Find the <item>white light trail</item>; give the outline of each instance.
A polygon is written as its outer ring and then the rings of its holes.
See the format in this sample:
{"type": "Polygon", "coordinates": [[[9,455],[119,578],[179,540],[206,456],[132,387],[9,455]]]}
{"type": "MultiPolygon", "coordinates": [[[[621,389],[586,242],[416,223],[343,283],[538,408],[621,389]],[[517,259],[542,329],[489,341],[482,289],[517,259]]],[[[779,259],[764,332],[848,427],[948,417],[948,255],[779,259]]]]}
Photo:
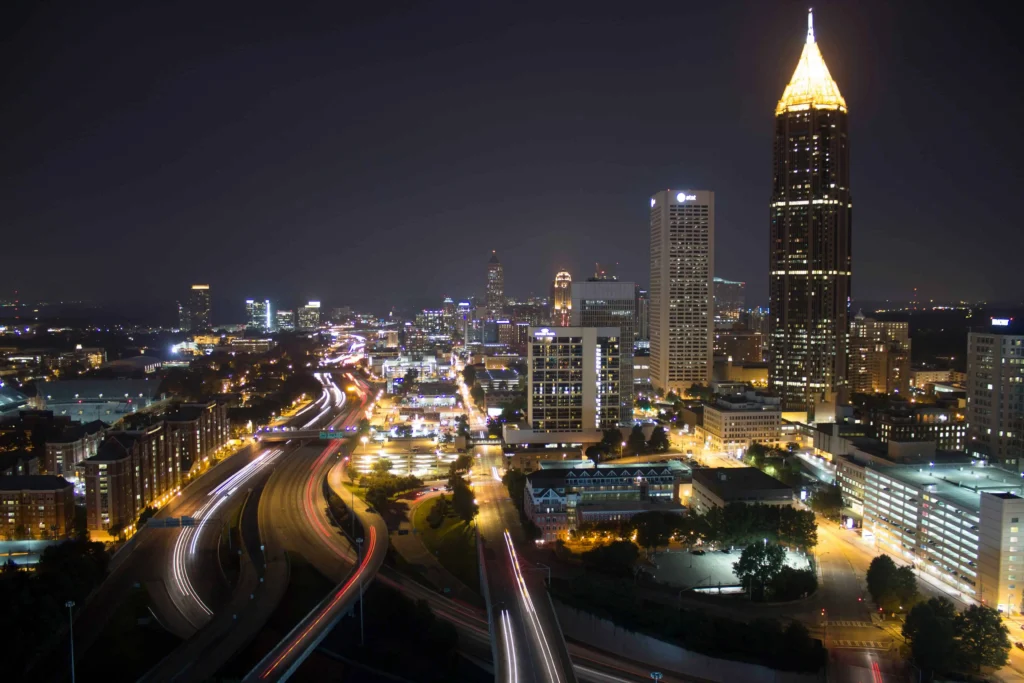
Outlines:
{"type": "Polygon", "coordinates": [[[506,668],[507,672],[507,680],[511,683],[518,683],[518,665],[516,659],[516,654],[513,630],[509,614],[507,610],[502,610],[500,617],[501,618],[503,633],[503,639],[507,664],[506,668]]]}
{"type": "Polygon", "coordinates": [[[283,452],[278,449],[273,451],[265,451],[212,490],[208,495],[208,499],[192,516],[198,526],[182,528],[175,542],[172,554],[172,572],[175,583],[182,594],[191,598],[206,615],[212,616],[213,612],[198,595],[188,575],[187,562],[189,556],[195,553],[203,526],[213,518],[213,512],[249,480],[272,463],[283,452]]]}
{"type": "Polygon", "coordinates": [[[556,683],[560,683],[561,679],[556,662],[544,635],[540,620],[522,574],[517,555],[509,533],[506,528],[504,534],[513,570],[519,589],[525,613],[535,641],[539,647],[547,674],[547,679],[556,683]]]}

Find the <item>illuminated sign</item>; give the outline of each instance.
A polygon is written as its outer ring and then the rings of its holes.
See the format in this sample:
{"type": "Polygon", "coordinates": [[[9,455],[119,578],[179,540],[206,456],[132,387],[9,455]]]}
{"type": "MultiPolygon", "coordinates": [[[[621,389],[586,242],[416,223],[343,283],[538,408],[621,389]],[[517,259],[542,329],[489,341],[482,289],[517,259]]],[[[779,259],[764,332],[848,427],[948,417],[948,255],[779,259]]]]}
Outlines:
{"type": "Polygon", "coordinates": [[[677,202],[682,203],[688,201],[696,201],[696,195],[689,194],[683,193],[685,192],[681,192],[676,195],[677,202]]]}
{"type": "Polygon", "coordinates": [[[553,340],[556,335],[548,328],[542,328],[535,331],[534,334],[535,338],[542,339],[545,341],[549,342],[553,340]]]}
{"type": "Polygon", "coordinates": [[[999,326],[1004,327],[1008,326],[1012,320],[1012,318],[991,318],[991,324],[994,326],[999,326]]]}
{"type": "Polygon", "coordinates": [[[650,201],[650,206],[653,207],[656,205],[656,200],[653,198],[651,198],[650,201]]]}

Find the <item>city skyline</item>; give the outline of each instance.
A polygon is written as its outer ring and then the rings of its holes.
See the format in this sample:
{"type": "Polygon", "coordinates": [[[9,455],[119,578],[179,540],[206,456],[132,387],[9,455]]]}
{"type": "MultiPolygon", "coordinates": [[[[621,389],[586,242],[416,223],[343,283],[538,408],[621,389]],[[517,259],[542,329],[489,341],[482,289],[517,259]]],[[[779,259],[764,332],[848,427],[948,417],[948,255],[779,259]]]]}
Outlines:
{"type": "MultiPolygon", "coordinates": [[[[356,110],[372,117],[377,86],[344,68],[333,37],[354,30],[354,17],[336,17],[315,29],[298,17],[285,26],[331,67],[315,67],[284,38],[228,59],[221,48],[265,31],[274,18],[258,8],[246,19],[211,16],[215,41],[198,45],[200,62],[231,75],[248,66],[293,93],[309,111],[301,114],[249,80],[215,97],[180,74],[180,57],[168,46],[147,47],[143,31],[106,48],[119,55],[139,54],[116,73],[142,85],[121,95],[123,121],[97,112],[93,94],[76,94],[84,111],[58,135],[51,128],[67,116],[47,89],[14,99],[6,118],[22,132],[3,161],[10,177],[10,223],[22,248],[32,252],[44,238],[66,246],[53,256],[53,265],[80,281],[73,295],[102,303],[130,298],[124,278],[156,297],[171,299],[187,281],[207,281],[228,300],[252,296],[247,267],[270,267],[282,239],[303,246],[338,234],[347,248],[366,250],[381,236],[413,255],[402,276],[375,289],[374,295],[391,302],[414,281],[426,280],[432,297],[464,295],[461,273],[438,273],[427,256],[442,257],[430,237],[443,226],[446,254],[470,260],[480,251],[466,237],[489,233],[508,270],[508,294],[543,293],[558,269],[585,275],[594,261],[620,261],[620,277],[646,285],[642,244],[609,253],[616,237],[645,230],[644,199],[660,188],[676,185],[715,188],[722,248],[714,269],[724,277],[748,282],[750,303],[767,301],[764,208],[770,186],[760,172],[770,155],[768,114],[799,53],[804,9],[750,6],[742,11],[674,9],[717,29],[665,55],[644,31],[656,20],[638,17],[623,23],[613,9],[588,6],[589,23],[580,28],[566,9],[551,18],[565,44],[516,15],[491,44],[470,42],[434,53],[432,40],[418,38],[393,54],[371,53],[372,73],[390,79],[427,53],[430,68],[450,61],[467,85],[435,96],[416,90],[405,97],[427,109],[458,107],[504,82],[509,92],[492,101],[528,93],[550,106],[497,134],[488,108],[464,134],[475,142],[437,149],[400,116],[381,121],[395,139],[384,138],[387,159],[362,169],[334,151],[351,129],[367,132],[360,118],[325,119],[316,113],[359,102],[356,110]],[[613,27],[626,49],[610,79],[577,78],[577,98],[561,96],[537,62],[544,58],[550,71],[583,75],[585,47],[613,27]],[[359,99],[343,101],[292,83],[299,72],[269,66],[270,55],[283,52],[329,81],[352,78],[359,99]],[[657,79],[690,63],[703,67],[687,75],[685,88],[663,90],[671,114],[627,106],[657,79]],[[380,220],[383,197],[362,185],[385,178],[387,188],[402,187],[425,211],[390,224],[380,220]],[[283,139],[255,145],[267,162],[302,180],[274,183],[276,171],[237,167],[250,153],[240,140],[270,124],[281,126],[283,139]],[[425,154],[449,159],[453,176],[443,187],[418,170],[425,154]],[[294,127],[300,120],[325,141],[322,153],[289,155],[302,136],[294,127]],[[123,263],[116,274],[93,270],[88,257],[99,244],[123,263]],[[544,130],[559,131],[572,119],[574,132],[549,150],[526,144],[544,130]],[[671,121],[678,130],[703,129],[709,134],[669,140],[637,128],[658,130],[671,121]],[[168,120],[166,108],[185,98],[197,98],[198,115],[168,120]],[[95,240],[98,225],[127,229],[130,220],[132,240],[95,240]],[[171,156],[145,131],[164,125],[177,148],[171,156]],[[589,104],[600,104],[601,115],[577,128],[576,116],[589,104]],[[89,155],[88,139],[122,151],[112,157],[89,155]],[[480,151],[479,134],[500,141],[500,157],[480,151]],[[165,161],[127,170],[143,149],[165,161]],[[498,69],[491,80],[465,65],[475,60],[498,69]],[[148,250],[166,255],[166,262],[131,258],[148,250]],[[503,212],[480,214],[500,193],[503,212]],[[709,102],[699,108],[684,106],[689,93],[709,102]],[[523,54],[522,44],[538,43],[540,56],[523,54]],[[189,242],[202,239],[209,248],[187,251],[189,242]],[[601,88],[627,105],[605,103],[601,88]],[[183,173],[194,179],[168,193],[183,173]],[[49,119],[33,116],[42,106],[54,112],[49,119]],[[505,234],[516,234],[515,243],[499,243],[505,234]]],[[[1014,140],[996,142],[985,126],[960,125],[959,140],[936,157],[927,141],[941,138],[939,120],[982,121],[987,96],[954,100],[946,89],[924,92],[929,81],[955,82],[978,70],[980,94],[1005,66],[999,55],[1009,49],[1003,29],[979,13],[957,18],[957,35],[986,36],[978,51],[965,56],[943,37],[945,14],[871,5],[820,7],[817,18],[829,67],[859,112],[851,133],[862,141],[851,161],[860,227],[852,244],[861,273],[852,287],[858,300],[910,299],[915,285],[924,299],[1017,299],[1022,295],[1007,254],[982,252],[983,240],[958,244],[960,227],[969,224],[995,242],[1012,238],[1015,222],[1008,178],[994,170],[1016,157],[1014,140]],[[906,111],[922,102],[933,115],[895,136],[885,111],[906,111]],[[899,254],[911,247],[933,268],[900,269],[899,254]],[[904,50],[912,59],[898,59],[892,50],[904,50]],[[883,39],[899,35],[899,49],[883,39]],[[984,266],[988,277],[971,276],[984,266]]],[[[339,297],[373,272],[366,262],[310,274],[287,269],[275,275],[275,296],[295,300],[339,297]]],[[[73,294],[18,260],[0,276],[4,298],[17,290],[30,299],[61,299],[73,294]]],[[[402,35],[423,18],[415,10],[395,10],[396,15],[358,17],[358,28],[371,36],[386,26],[402,35]]],[[[70,67],[28,59],[14,77],[67,79],[70,67]]],[[[17,28],[12,45],[25,46],[44,28],[45,8],[17,28]]],[[[100,47],[83,37],[72,43],[86,64],[100,47]]],[[[436,38],[473,26],[474,17],[461,17],[436,38]]],[[[448,139],[453,130],[439,123],[431,138],[448,139]]],[[[113,83],[103,79],[94,92],[107,94],[113,83]]],[[[188,29],[171,21],[170,34],[188,29]]]]}

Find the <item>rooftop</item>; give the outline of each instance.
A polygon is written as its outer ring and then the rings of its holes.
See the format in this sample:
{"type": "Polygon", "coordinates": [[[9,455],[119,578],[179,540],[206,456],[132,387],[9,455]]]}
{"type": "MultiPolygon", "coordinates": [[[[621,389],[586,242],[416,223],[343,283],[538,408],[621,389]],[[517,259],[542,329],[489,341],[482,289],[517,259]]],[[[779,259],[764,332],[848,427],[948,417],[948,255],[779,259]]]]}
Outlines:
{"type": "Polygon", "coordinates": [[[789,111],[797,111],[813,108],[846,111],[846,102],[840,93],[837,85],[831,76],[816,42],[813,27],[813,16],[809,11],[807,38],[798,65],[777,106],[776,112],[777,116],[789,111]]]}
{"type": "Polygon", "coordinates": [[[980,511],[980,496],[981,492],[998,493],[1013,493],[1024,496],[1024,480],[1020,474],[990,466],[962,464],[937,464],[927,465],[895,466],[877,470],[877,475],[892,478],[942,499],[964,509],[976,512],[980,511]]]}
{"type": "Polygon", "coordinates": [[[693,470],[692,477],[695,484],[700,484],[717,494],[725,500],[742,495],[749,492],[768,491],[792,491],[791,487],[753,467],[742,467],[738,468],[703,468],[693,470]]]}
{"type": "Polygon", "coordinates": [[[49,403],[68,403],[80,400],[108,399],[112,401],[132,399],[155,399],[159,388],[159,381],[155,379],[76,379],[34,383],[37,393],[49,403]]]}
{"type": "Polygon", "coordinates": [[[26,490],[43,491],[59,490],[72,487],[73,485],[62,477],[51,475],[21,475],[17,476],[12,476],[0,477],[0,491],[22,491],[26,490]]]}

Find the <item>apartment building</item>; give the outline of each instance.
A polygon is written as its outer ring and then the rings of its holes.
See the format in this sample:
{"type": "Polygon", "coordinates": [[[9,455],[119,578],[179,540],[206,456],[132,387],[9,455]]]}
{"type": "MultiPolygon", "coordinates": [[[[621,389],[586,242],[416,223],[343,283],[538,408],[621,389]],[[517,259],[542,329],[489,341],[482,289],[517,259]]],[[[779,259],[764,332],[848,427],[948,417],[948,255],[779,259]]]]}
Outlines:
{"type": "Polygon", "coordinates": [[[0,539],[8,540],[25,539],[54,539],[67,537],[74,532],[74,486],[61,477],[49,475],[0,476],[0,539]]]}

